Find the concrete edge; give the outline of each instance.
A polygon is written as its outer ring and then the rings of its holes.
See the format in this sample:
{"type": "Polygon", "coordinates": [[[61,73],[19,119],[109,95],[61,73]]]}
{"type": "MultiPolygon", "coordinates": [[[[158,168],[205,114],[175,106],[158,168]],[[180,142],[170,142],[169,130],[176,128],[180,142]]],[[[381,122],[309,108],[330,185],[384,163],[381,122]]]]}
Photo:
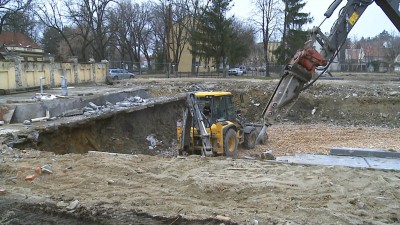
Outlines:
{"type": "Polygon", "coordinates": [[[390,151],[377,149],[359,148],[350,148],[336,147],[332,147],[330,150],[330,155],[343,156],[349,156],[364,157],[368,157],[389,158],[400,158],[400,152],[398,151],[390,151]]]}

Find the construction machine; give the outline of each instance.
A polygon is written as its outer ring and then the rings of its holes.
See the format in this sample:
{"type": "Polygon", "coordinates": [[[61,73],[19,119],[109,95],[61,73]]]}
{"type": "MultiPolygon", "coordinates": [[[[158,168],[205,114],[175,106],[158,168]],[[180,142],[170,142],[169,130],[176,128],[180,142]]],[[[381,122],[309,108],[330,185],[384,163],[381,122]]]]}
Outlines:
{"type": "MultiPolygon", "coordinates": [[[[252,148],[255,144],[266,140],[266,131],[268,127],[280,121],[289,111],[301,92],[313,85],[326,71],[338,54],[345,42],[350,31],[368,7],[375,2],[381,8],[398,30],[400,30],[400,0],[348,0],[344,7],[339,10],[338,18],[332,27],[329,34],[325,35],[320,29],[321,24],[310,31],[310,39],[305,44],[303,49],[298,50],[285,67],[280,80],[262,113],[263,124],[262,129],[258,132],[258,126],[245,124],[233,110],[232,97],[231,92],[206,92],[190,93],[187,98],[188,108],[178,123],[177,128],[180,152],[199,153],[205,156],[222,154],[228,156],[236,156],[238,144],[243,143],[245,147],[252,148]],[[208,101],[215,110],[208,119],[201,110],[208,101]],[[316,43],[320,45],[320,49],[315,48],[316,43]],[[316,68],[323,71],[315,73],[316,68]]],[[[329,19],[343,0],[335,0],[323,15],[329,19]]]]}
{"type": "Polygon", "coordinates": [[[325,19],[318,27],[313,28],[310,32],[310,40],[306,42],[304,48],[297,51],[288,64],[284,68],[283,74],[270,99],[262,113],[262,117],[264,125],[257,138],[257,141],[262,140],[265,135],[267,127],[268,127],[281,120],[288,112],[301,92],[313,85],[328,68],[338,54],[341,48],[344,44],[350,31],[362,15],[367,7],[375,2],[381,8],[398,30],[400,30],[400,0],[348,0],[344,7],[339,10],[338,18],[331,28],[330,32],[327,36],[321,32],[320,27],[326,19],[331,17],[343,0],[335,0],[324,13],[325,19]],[[319,75],[314,72],[317,67],[324,69],[319,75]],[[317,50],[314,46],[317,42],[321,48],[317,50]]]}
{"type": "Polygon", "coordinates": [[[177,127],[178,147],[180,154],[200,154],[203,156],[211,156],[224,155],[230,157],[236,157],[238,153],[238,146],[241,145],[245,148],[250,149],[255,147],[257,137],[262,125],[251,124],[245,122],[244,118],[240,116],[240,111],[234,111],[233,96],[231,92],[195,92],[193,93],[188,93],[186,97],[186,106],[185,110],[177,122],[177,127]]]}

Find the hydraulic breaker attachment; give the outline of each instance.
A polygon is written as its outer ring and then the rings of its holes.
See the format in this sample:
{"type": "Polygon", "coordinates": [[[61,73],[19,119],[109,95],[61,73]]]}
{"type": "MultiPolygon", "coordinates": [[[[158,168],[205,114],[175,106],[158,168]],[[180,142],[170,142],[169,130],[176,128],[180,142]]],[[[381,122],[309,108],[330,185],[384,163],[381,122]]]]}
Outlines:
{"type": "Polygon", "coordinates": [[[308,43],[307,42],[305,50],[299,50],[291,60],[289,64],[285,68],[282,76],[262,114],[264,122],[264,126],[257,137],[257,142],[260,142],[261,139],[265,134],[267,127],[281,120],[287,114],[306,84],[311,80],[316,67],[319,66],[325,66],[327,62],[319,53],[310,47],[307,47],[308,43]]]}
{"type": "MultiPolygon", "coordinates": [[[[400,31],[400,0],[347,0],[346,5],[340,9],[338,18],[332,27],[329,35],[323,34],[318,26],[314,28],[310,31],[311,37],[310,41],[305,45],[304,50],[299,50],[294,56],[285,68],[282,76],[276,88],[262,114],[264,122],[264,126],[257,138],[257,142],[262,139],[265,134],[267,127],[278,121],[287,114],[293,104],[298,97],[300,92],[312,85],[328,68],[338,54],[348,37],[348,34],[364,12],[366,8],[374,2],[381,7],[384,12],[396,27],[400,31]],[[313,79],[314,70],[320,66],[324,68],[322,74],[313,79]],[[316,41],[321,46],[320,53],[313,49],[312,44],[316,41]]],[[[334,12],[339,6],[342,0],[335,0],[330,6],[324,15],[327,18],[331,17],[334,12]]]]}

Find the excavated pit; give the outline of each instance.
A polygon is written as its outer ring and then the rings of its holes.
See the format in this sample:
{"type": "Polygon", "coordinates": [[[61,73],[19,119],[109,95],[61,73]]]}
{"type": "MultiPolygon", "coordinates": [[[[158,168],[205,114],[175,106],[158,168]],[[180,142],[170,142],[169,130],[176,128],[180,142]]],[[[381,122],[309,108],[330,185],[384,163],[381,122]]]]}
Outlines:
{"type": "MultiPolygon", "coordinates": [[[[174,98],[132,108],[74,122],[64,123],[56,126],[39,129],[39,136],[36,144],[38,150],[55,152],[57,154],[78,153],[82,154],[91,151],[97,151],[130,154],[146,154],[155,155],[164,153],[169,154],[175,154],[176,146],[176,120],[178,115],[182,113],[185,102],[183,96],[174,98]],[[148,137],[156,139],[156,145],[152,144],[148,137]]],[[[326,123],[339,126],[379,126],[392,128],[400,126],[400,115],[399,100],[395,98],[378,99],[369,97],[340,100],[324,96],[315,100],[306,95],[300,97],[284,121],[299,123],[326,123]]],[[[251,122],[257,122],[257,117],[260,113],[261,107],[242,107],[242,114],[251,122]]],[[[240,101],[236,106],[240,109],[240,101]]]]}
{"type": "Polygon", "coordinates": [[[114,112],[110,112],[105,114],[72,122],[63,123],[59,125],[38,130],[37,148],[42,151],[50,151],[58,154],[77,153],[82,154],[91,151],[111,152],[115,153],[134,154],[147,154],[152,155],[159,154],[173,147],[176,139],[176,121],[177,117],[182,111],[184,104],[183,98],[178,97],[169,99],[158,99],[154,101],[114,112]],[[156,143],[152,142],[154,139],[156,143]]]}
{"type": "MultiPolygon", "coordinates": [[[[21,120],[42,115],[47,108],[52,116],[62,115],[68,110],[80,109],[92,102],[100,106],[107,102],[116,103],[128,97],[139,96],[150,101],[146,103],[120,110],[111,110],[106,113],[89,117],[81,116],[73,120],[63,117],[36,129],[37,135],[23,136],[27,141],[15,141],[13,146],[18,148],[31,147],[39,150],[54,152],[58,154],[77,153],[86,153],[90,151],[98,151],[131,154],[145,154],[156,155],[161,153],[172,154],[176,151],[176,123],[177,115],[181,114],[185,104],[184,95],[193,86],[193,82],[168,84],[151,82],[151,86],[144,89],[137,89],[129,91],[110,92],[105,94],[86,96],[66,100],[28,104],[15,110],[13,118],[21,120]],[[36,111],[41,111],[39,115],[26,115],[36,111]],[[157,142],[154,146],[148,139],[148,136],[157,142]]],[[[327,83],[312,88],[302,93],[282,123],[315,124],[319,123],[338,126],[349,126],[382,127],[395,128],[400,126],[400,102],[398,88],[398,83],[390,82],[382,86],[365,86],[357,87],[353,85],[345,86],[327,83]]],[[[261,83],[253,82],[209,83],[203,82],[195,86],[201,90],[226,91],[231,91],[234,96],[235,109],[241,109],[241,114],[248,122],[257,123],[261,122],[260,118],[265,102],[269,99],[275,84],[271,82],[261,83]]]]}
{"type": "MultiPolygon", "coordinates": [[[[171,218],[159,216],[133,210],[129,211],[121,215],[120,214],[116,215],[112,211],[102,208],[100,204],[92,209],[90,210],[84,207],[78,207],[75,211],[60,210],[54,202],[44,201],[41,199],[22,199],[22,197],[17,197],[13,198],[4,198],[0,199],[0,224],[58,224],[62,225],[77,224],[93,225],[102,224],[141,224],[164,225],[174,224],[175,225],[200,225],[204,224],[211,225],[217,225],[221,224],[221,221],[217,219],[211,218],[205,220],[191,219],[186,219],[179,215],[171,218]],[[38,204],[38,202],[43,201],[38,204]]],[[[227,224],[233,225],[238,223],[228,222],[224,222],[227,224]]]]}

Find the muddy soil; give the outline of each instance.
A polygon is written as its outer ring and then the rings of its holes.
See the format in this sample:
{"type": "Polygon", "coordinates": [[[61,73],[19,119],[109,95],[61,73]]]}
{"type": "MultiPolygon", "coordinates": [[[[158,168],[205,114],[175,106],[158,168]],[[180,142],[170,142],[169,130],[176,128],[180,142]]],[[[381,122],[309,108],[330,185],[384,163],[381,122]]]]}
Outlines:
{"type": "MultiPolygon", "coordinates": [[[[345,80],[321,80],[308,89],[303,92],[284,121],[290,121],[302,124],[319,123],[321,122],[335,125],[352,126],[376,126],[394,128],[400,126],[400,80],[392,75],[376,78],[372,76],[361,76],[359,80],[349,79],[348,75],[340,77],[345,80]]],[[[200,79],[194,79],[185,81],[175,80],[162,84],[163,89],[153,88],[157,86],[159,81],[153,80],[142,80],[137,82],[150,85],[150,90],[153,96],[173,94],[178,92],[202,90],[231,91],[234,95],[236,108],[241,110],[243,116],[253,123],[261,120],[260,116],[274,89],[278,80],[259,80],[255,79],[239,80],[234,80],[230,79],[219,81],[210,81],[206,82],[200,79]]]]}
{"type": "MultiPolygon", "coordinates": [[[[170,110],[157,110],[146,112],[134,120],[128,116],[117,116],[86,124],[68,133],[68,126],[62,127],[53,134],[44,135],[38,145],[36,133],[26,129],[25,133],[1,135],[0,172],[0,192],[1,208],[0,224],[28,224],[25,216],[36,224],[65,224],[86,219],[82,224],[254,224],[310,224],[400,224],[400,172],[338,167],[294,165],[260,160],[245,160],[244,156],[256,156],[265,151],[271,151],[276,155],[303,153],[326,154],[331,147],[374,148],[396,151],[400,150],[400,83],[395,75],[362,75],[342,74],[343,80],[322,80],[302,94],[284,121],[268,129],[269,142],[249,151],[240,148],[238,159],[220,157],[208,158],[193,156],[185,158],[174,157],[175,126],[171,131],[169,122],[161,122],[162,115],[175,113],[179,106],[172,106],[170,110]],[[144,134],[155,133],[160,144],[151,150],[143,135],[137,138],[133,135],[126,135],[132,128],[133,124],[137,124],[137,131],[144,134]],[[49,165],[54,173],[42,173],[32,181],[25,181],[26,176],[35,174],[35,167],[49,165]],[[62,141],[80,143],[80,151],[57,152],[54,146],[73,145],[62,141]],[[116,154],[87,152],[95,149],[96,145],[128,154],[116,154]],[[6,146],[12,138],[17,141],[19,136],[32,141],[28,144],[6,146]],[[108,141],[110,137],[127,139],[133,138],[129,146],[108,141]],[[80,203],[72,209],[68,208],[75,199],[80,203]],[[3,214],[11,204],[14,208],[9,213],[3,214]],[[157,116],[150,120],[146,115],[157,116]],[[24,200],[14,196],[24,196],[24,200]],[[103,134],[99,138],[96,133],[103,134]]],[[[233,92],[236,106],[249,122],[261,122],[259,117],[277,82],[254,79],[239,80],[232,78],[223,80],[203,79],[152,79],[141,78],[114,85],[118,87],[143,86],[153,96],[173,96],[179,93],[202,90],[221,90],[233,92]]]]}

